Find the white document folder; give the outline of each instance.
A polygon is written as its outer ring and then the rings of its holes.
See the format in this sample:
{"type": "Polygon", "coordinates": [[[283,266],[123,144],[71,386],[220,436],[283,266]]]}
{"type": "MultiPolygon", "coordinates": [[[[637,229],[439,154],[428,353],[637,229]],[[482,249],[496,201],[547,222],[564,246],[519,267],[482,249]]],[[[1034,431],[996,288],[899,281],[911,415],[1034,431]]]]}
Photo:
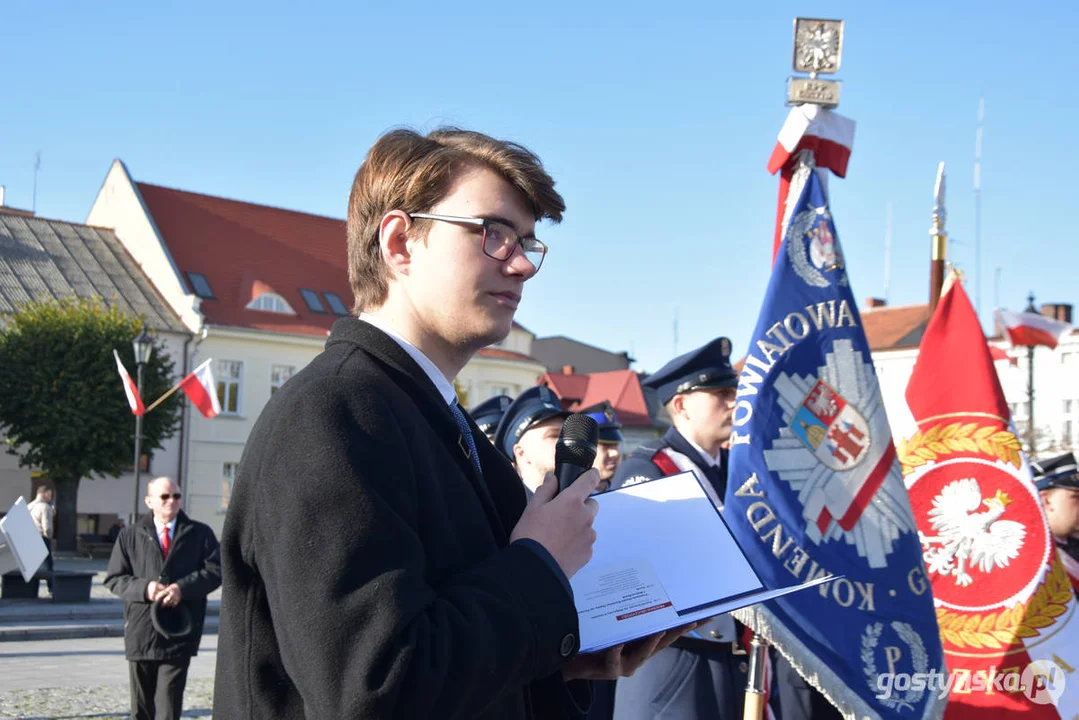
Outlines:
{"type": "Polygon", "coordinates": [[[591,561],[570,579],[578,612],[582,653],[593,652],[757,603],[834,579],[830,577],[784,588],[766,588],[745,557],[715,505],[692,471],[613,490],[596,496],[600,509],[594,523],[597,536],[591,561]]]}

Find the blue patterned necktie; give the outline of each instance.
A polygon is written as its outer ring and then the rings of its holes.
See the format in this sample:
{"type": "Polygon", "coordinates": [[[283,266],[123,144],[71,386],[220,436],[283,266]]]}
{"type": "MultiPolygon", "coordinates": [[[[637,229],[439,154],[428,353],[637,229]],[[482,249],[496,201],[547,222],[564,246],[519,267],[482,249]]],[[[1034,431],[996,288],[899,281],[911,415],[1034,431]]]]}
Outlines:
{"type": "Polygon", "coordinates": [[[476,469],[482,477],[482,470],[478,459],[476,445],[471,430],[471,428],[458,403],[454,402],[451,406],[451,410],[467,444],[469,455],[476,469]]]}

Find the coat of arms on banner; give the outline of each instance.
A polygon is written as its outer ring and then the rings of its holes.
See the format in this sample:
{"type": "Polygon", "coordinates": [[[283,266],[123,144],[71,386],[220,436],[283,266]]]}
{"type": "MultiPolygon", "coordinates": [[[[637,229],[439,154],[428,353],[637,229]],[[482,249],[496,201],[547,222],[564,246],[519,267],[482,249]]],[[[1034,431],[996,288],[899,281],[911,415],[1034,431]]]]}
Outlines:
{"type": "MultiPolygon", "coordinates": [[[[793,268],[797,275],[810,286],[823,288],[829,286],[829,281],[824,274],[841,270],[844,266],[843,255],[832,230],[832,219],[828,207],[815,207],[799,213],[794,216],[788,228],[787,239],[788,254],[793,268]]],[[[848,285],[845,275],[838,280],[840,285],[848,285]]]]}
{"type": "Polygon", "coordinates": [[[906,494],[895,457],[888,424],[872,365],[865,362],[850,340],[837,339],[815,377],[779,373],[775,382],[786,424],[764,455],[767,467],[796,490],[803,509],[807,537],[817,543],[842,539],[854,545],[871,567],[884,567],[899,535],[914,531],[906,494]],[[887,438],[886,442],[873,443],[874,438],[887,438]]]}

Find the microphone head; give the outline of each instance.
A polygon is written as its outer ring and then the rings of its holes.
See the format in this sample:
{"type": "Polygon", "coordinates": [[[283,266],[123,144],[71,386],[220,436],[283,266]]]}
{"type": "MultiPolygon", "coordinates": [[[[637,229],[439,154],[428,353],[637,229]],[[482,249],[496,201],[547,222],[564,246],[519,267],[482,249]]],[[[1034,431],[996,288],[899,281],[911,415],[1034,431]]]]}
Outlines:
{"type": "Polygon", "coordinates": [[[596,456],[599,437],[599,428],[597,422],[590,416],[578,412],[569,416],[564,422],[561,433],[556,445],[555,456],[556,465],[569,464],[584,468],[588,468],[592,466],[596,456]]]}

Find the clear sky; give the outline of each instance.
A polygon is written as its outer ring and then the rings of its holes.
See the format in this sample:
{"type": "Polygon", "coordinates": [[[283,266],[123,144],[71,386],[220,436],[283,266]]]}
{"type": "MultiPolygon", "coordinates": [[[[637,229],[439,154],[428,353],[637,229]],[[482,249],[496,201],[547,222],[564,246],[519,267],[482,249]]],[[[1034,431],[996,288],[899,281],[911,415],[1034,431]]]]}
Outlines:
{"type": "Polygon", "coordinates": [[[785,83],[790,74],[792,20],[797,14],[846,20],[840,112],[858,121],[848,178],[831,182],[832,207],[856,297],[884,296],[886,207],[893,204],[890,305],[921,303],[927,298],[933,180],[938,161],[947,162],[950,257],[968,273],[968,289],[989,324],[1000,266],[1000,305],[1019,309],[1032,289],[1040,302],[1077,302],[1074,155],[1079,9],[1067,2],[739,3],[691,2],[400,2],[368,0],[344,3],[62,2],[8,0],[1,11],[3,100],[0,122],[0,178],[10,206],[31,206],[35,150],[42,152],[36,203],[38,215],[82,222],[114,156],[141,181],[343,218],[351,179],[370,144],[384,131],[404,124],[424,131],[448,122],[520,141],[540,154],[568,202],[565,221],[538,233],[552,247],[542,272],[528,284],[517,320],[539,335],[566,335],[612,350],[631,350],[641,370],[655,370],[675,351],[674,316],[679,353],[726,334],[739,357],[746,349],[768,279],[777,185],[764,166],[785,116],[785,83]],[[978,97],[985,97],[981,269],[975,269],[972,175],[978,97]]]}

